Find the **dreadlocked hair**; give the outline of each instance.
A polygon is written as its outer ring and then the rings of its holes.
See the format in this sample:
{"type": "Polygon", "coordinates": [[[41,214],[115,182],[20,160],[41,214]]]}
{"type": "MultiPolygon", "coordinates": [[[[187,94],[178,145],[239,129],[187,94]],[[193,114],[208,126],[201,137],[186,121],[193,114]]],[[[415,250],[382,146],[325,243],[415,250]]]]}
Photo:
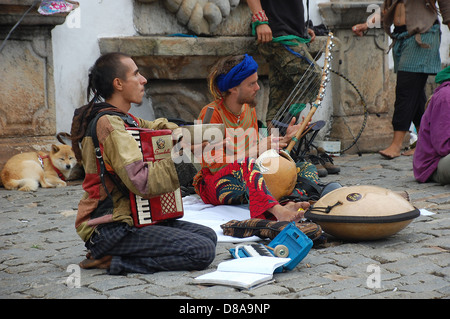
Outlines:
{"type": "Polygon", "coordinates": [[[88,77],[87,98],[88,104],[85,105],[75,110],[71,127],[71,133],[72,147],[75,153],[77,160],[81,162],[82,154],[81,156],[80,142],[84,137],[89,123],[95,115],[94,108],[95,103],[100,101],[109,99],[114,92],[113,80],[116,78],[124,79],[127,69],[120,60],[130,56],[126,54],[118,52],[108,53],[98,58],[94,65],[90,68],[88,77]]]}
{"type": "Polygon", "coordinates": [[[244,55],[238,55],[236,56],[229,56],[221,59],[216,62],[210,69],[209,74],[207,78],[208,87],[210,92],[216,100],[221,99],[228,93],[226,92],[221,92],[218,87],[216,80],[217,77],[222,74],[226,74],[234,67],[243,61],[245,57],[244,55]]]}

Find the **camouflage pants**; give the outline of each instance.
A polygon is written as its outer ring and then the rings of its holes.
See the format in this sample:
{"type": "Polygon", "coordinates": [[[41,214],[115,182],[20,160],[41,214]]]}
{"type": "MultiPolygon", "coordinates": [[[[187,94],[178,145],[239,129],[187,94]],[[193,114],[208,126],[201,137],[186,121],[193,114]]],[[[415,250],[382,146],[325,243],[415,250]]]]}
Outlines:
{"type": "Polygon", "coordinates": [[[301,55],[300,57],[290,51],[280,43],[269,42],[264,44],[259,44],[258,47],[259,52],[269,64],[269,87],[270,85],[268,110],[266,116],[266,121],[270,121],[275,118],[281,121],[278,111],[282,108],[281,112],[285,109],[290,107],[291,97],[287,103],[288,98],[298,83],[300,88],[297,96],[292,96],[293,103],[311,103],[315,101],[319,89],[321,70],[315,63],[312,67],[309,61],[314,62],[314,61],[307,49],[306,44],[301,43],[297,46],[289,46],[288,48],[301,55]]]}

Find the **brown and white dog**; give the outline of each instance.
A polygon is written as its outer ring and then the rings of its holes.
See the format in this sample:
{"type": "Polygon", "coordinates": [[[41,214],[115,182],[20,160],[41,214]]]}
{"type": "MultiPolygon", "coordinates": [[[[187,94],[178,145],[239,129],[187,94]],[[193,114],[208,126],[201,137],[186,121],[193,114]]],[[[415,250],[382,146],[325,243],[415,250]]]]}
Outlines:
{"type": "Polygon", "coordinates": [[[57,145],[53,144],[49,153],[43,152],[28,152],[14,155],[6,163],[0,175],[3,184],[5,188],[10,190],[15,189],[22,191],[36,191],[40,185],[45,188],[62,187],[67,185],[65,181],[70,175],[72,170],[77,163],[74,153],[70,145],[57,145]]]}

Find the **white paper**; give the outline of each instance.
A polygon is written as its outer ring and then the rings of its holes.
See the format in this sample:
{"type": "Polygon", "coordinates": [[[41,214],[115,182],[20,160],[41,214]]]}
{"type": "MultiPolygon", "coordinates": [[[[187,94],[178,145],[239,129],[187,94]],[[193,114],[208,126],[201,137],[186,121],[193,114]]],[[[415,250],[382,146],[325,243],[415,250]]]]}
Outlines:
{"type": "Polygon", "coordinates": [[[219,264],[217,269],[218,271],[229,272],[257,273],[262,274],[273,274],[274,270],[279,267],[287,263],[292,259],[286,258],[262,256],[257,256],[253,257],[249,257],[241,258],[223,262],[219,264]]]}
{"type": "Polygon", "coordinates": [[[260,256],[258,257],[251,257],[235,259],[223,262],[219,264],[217,270],[213,272],[196,277],[194,281],[199,284],[206,284],[210,285],[215,284],[225,285],[245,289],[249,289],[272,280],[274,270],[279,267],[289,262],[290,258],[269,257],[265,256],[260,256]]]}
{"type": "Polygon", "coordinates": [[[248,205],[220,205],[216,206],[209,204],[205,204],[199,196],[197,194],[183,197],[184,216],[181,220],[183,220],[203,225],[211,228],[215,231],[218,238],[218,242],[230,242],[235,243],[252,241],[253,242],[262,240],[257,236],[253,236],[244,238],[240,238],[224,235],[220,225],[224,224],[231,220],[245,220],[250,218],[250,213],[248,205]]]}
{"type": "Polygon", "coordinates": [[[420,210],[420,215],[423,216],[430,216],[436,214],[425,209],[420,209],[419,212],[420,210]]]}

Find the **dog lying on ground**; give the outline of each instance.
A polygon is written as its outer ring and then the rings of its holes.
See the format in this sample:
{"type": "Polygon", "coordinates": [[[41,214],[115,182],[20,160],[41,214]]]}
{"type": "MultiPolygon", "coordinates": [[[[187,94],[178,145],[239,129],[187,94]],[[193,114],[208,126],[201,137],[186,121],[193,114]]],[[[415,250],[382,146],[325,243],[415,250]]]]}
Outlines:
{"type": "Polygon", "coordinates": [[[65,181],[71,174],[71,172],[77,163],[74,153],[70,145],[57,145],[53,144],[49,153],[45,152],[28,152],[14,155],[6,163],[0,175],[3,184],[5,188],[10,190],[15,189],[22,191],[36,191],[40,185],[44,188],[50,188],[67,186],[65,181]]]}

